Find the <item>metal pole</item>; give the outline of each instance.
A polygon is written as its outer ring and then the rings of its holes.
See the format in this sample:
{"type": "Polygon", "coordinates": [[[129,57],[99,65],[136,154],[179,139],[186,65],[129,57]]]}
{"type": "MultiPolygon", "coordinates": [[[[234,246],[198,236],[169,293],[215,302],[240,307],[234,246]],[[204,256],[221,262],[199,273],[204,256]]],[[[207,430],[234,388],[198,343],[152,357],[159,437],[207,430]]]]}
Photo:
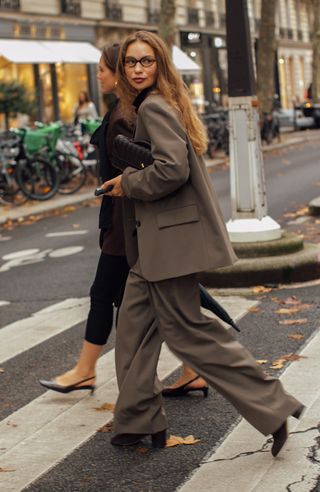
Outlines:
{"type": "Polygon", "coordinates": [[[249,21],[247,6],[247,0],[226,0],[227,49],[228,57],[228,84],[229,106],[230,142],[230,168],[232,219],[226,224],[232,242],[250,242],[274,240],[280,238],[282,234],[280,226],[272,218],[267,215],[267,206],[261,142],[257,107],[255,78],[254,73],[249,21]]]}

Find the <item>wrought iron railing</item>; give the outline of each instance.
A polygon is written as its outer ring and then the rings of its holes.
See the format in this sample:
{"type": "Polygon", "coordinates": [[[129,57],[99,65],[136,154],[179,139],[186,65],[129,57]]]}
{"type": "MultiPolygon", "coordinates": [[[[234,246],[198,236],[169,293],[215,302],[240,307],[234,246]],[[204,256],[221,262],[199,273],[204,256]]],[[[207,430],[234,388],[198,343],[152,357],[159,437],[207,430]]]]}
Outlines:
{"type": "Polygon", "coordinates": [[[214,13],[211,11],[205,11],[206,26],[209,27],[214,26],[215,22],[215,20],[214,13]]]}
{"type": "Polygon", "coordinates": [[[220,27],[221,28],[225,28],[226,26],[226,14],[224,13],[220,13],[219,17],[220,27]]]}
{"type": "Polygon", "coordinates": [[[303,41],[303,31],[300,29],[298,29],[297,32],[297,37],[299,41],[303,41]]]}
{"type": "Polygon", "coordinates": [[[8,11],[20,10],[20,0],[0,0],[0,10],[10,10],[8,11]]]}
{"type": "Polygon", "coordinates": [[[160,10],[156,9],[148,9],[147,16],[148,14],[148,22],[152,24],[158,24],[160,20],[160,10]]]}
{"type": "Polygon", "coordinates": [[[199,24],[199,13],[198,9],[192,8],[188,8],[187,16],[188,18],[188,24],[192,24],[197,25],[199,24]]]}
{"type": "Polygon", "coordinates": [[[63,14],[75,16],[80,16],[81,14],[81,4],[80,0],[61,0],[61,13],[63,14]]]}
{"type": "Polygon", "coordinates": [[[106,0],[105,7],[105,12],[107,20],[120,21],[122,20],[122,7],[118,4],[107,1],[106,0]]]}

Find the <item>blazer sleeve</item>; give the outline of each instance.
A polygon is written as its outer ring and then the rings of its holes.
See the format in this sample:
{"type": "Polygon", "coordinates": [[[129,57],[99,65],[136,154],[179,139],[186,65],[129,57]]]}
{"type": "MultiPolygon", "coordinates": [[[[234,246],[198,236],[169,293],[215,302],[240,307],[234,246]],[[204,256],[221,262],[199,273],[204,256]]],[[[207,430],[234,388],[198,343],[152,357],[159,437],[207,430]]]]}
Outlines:
{"type": "Polygon", "coordinates": [[[122,185],[124,191],[128,198],[146,201],[152,201],[163,198],[180,188],[188,180],[190,171],[189,169],[187,141],[186,134],[173,109],[168,106],[163,99],[161,102],[147,99],[144,104],[140,107],[138,115],[145,130],[148,139],[151,143],[151,150],[154,160],[153,164],[143,170],[139,170],[129,167],[123,172],[122,185]]]}

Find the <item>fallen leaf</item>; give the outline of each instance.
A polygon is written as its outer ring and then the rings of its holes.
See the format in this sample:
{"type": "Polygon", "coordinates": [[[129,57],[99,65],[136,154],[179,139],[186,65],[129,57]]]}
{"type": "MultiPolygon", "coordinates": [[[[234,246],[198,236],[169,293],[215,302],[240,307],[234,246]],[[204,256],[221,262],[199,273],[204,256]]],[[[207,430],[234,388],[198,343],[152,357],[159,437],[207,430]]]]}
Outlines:
{"type": "Polygon", "coordinates": [[[278,303],[282,303],[282,300],[275,296],[271,297],[271,300],[274,302],[278,303]]]}
{"type": "Polygon", "coordinates": [[[150,451],[149,450],[148,448],[140,447],[142,448],[137,448],[136,451],[140,454],[146,454],[150,451]]]}
{"type": "Polygon", "coordinates": [[[103,426],[97,430],[99,431],[97,432],[107,433],[112,432],[113,426],[113,422],[109,422],[103,426]]]}
{"type": "Polygon", "coordinates": [[[16,471],[16,469],[10,468],[4,468],[0,467],[0,473],[5,472],[12,472],[16,471]]]}
{"type": "Polygon", "coordinates": [[[280,303],[285,304],[294,305],[301,304],[301,302],[300,300],[295,297],[297,296],[291,296],[287,298],[280,303]]]}
{"type": "Polygon", "coordinates": [[[256,362],[258,365],[262,365],[267,363],[269,361],[267,360],[256,360],[256,362]]]}
{"type": "Polygon", "coordinates": [[[281,308],[275,311],[275,313],[280,314],[293,314],[301,311],[310,309],[311,305],[309,304],[299,304],[294,307],[290,308],[281,308]]]}
{"type": "Polygon", "coordinates": [[[192,445],[197,443],[200,442],[200,439],[196,439],[193,435],[190,435],[184,438],[185,437],[176,436],[172,435],[167,439],[166,446],[167,447],[173,447],[179,445],[192,445]]]}
{"type": "Polygon", "coordinates": [[[80,224],[73,224],[72,227],[75,228],[79,228],[80,226],[80,224]]]}
{"type": "Polygon", "coordinates": [[[261,311],[261,309],[257,307],[252,307],[247,310],[252,313],[257,313],[261,311]]]}
{"type": "Polygon", "coordinates": [[[4,373],[5,371],[5,369],[1,368],[0,369],[0,373],[4,373]]]}
{"type": "Polygon", "coordinates": [[[292,325],[297,324],[299,325],[308,323],[308,319],[306,318],[302,318],[304,319],[291,319],[283,320],[279,321],[279,324],[284,325],[292,325]]]}
{"type": "Polygon", "coordinates": [[[300,311],[300,308],[296,308],[292,307],[294,308],[281,308],[275,311],[276,314],[292,314],[296,313],[300,311]]]}
{"type": "Polygon", "coordinates": [[[270,367],[272,369],[279,369],[283,368],[286,362],[293,361],[297,361],[304,358],[308,358],[307,357],[298,355],[299,354],[290,353],[290,354],[282,356],[274,361],[272,363],[270,367]]]}
{"type": "Polygon", "coordinates": [[[272,290],[272,288],[268,288],[261,285],[260,286],[256,286],[251,289],[253,293],[259,294],[260,293],[264,293],[271,292],[272,290]]]}
{"type": "Polygon", "coordinates": [[[113,403],[104,403],[99,407],[95,407],[95,410],[98,411],[109,411],[113,412],[115,408],[115,404],[113,403]]]}
{"type": "Polygon", "coordinates": [[[296,340],[300,340],[304,338],[304,335],[300,333],[295,333],[293,334],[289,334],[288,337],[289,339],[296,340]]]}

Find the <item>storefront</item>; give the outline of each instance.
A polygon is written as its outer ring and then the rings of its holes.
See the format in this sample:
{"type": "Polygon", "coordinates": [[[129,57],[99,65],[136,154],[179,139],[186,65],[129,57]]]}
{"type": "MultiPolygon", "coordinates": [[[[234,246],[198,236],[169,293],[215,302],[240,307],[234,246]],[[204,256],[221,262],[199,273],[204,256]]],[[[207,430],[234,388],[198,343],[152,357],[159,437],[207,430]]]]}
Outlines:
{"type": "MultiPolygon", "coordinates": [[[[90,94],[97,106],[99,102],[96,79],[96,65],[99,61],[100,51],[88,42],[25,40],[1,39],[0,44],[0,81],[16,81],[24,85],[30,94],[36,101],[36,112],[34,117],[40,121],[47,122],[60,119],[66,122],[72,121],[74,109],[77,103],[80,91],[85,90],[90,94]]],[[[0,127],[3,127],[3,121],[0,115],[0,127]]],[[[11,124],[17,123],[13,120],[11,124]]]]}
{"type": "Polygon", "coordinates": [[[201,72],[198,77],[189,81],[189,85],[192,95],[194,103],[200,112],[208,111],[215,106],[224,104],[224,100],[227,95],[226,83],[227,77],[227,61],[225,37],[221,35],[202,32],[194,32],[188,31],[180,33],[181,45],[183,49],[201,68],[201,72]]]}

